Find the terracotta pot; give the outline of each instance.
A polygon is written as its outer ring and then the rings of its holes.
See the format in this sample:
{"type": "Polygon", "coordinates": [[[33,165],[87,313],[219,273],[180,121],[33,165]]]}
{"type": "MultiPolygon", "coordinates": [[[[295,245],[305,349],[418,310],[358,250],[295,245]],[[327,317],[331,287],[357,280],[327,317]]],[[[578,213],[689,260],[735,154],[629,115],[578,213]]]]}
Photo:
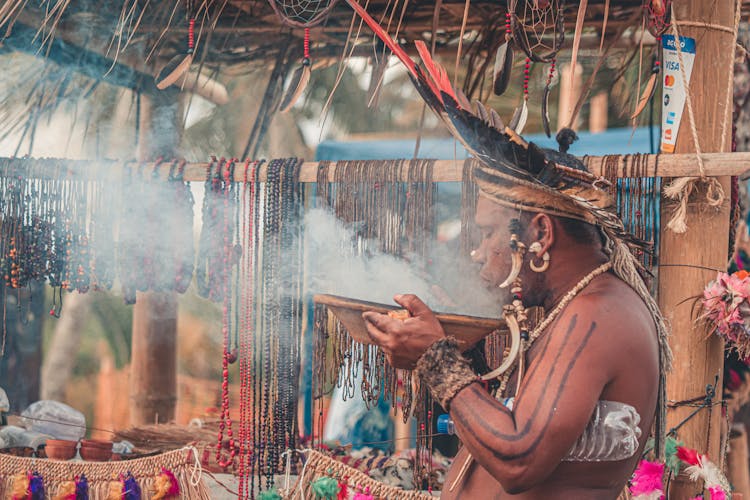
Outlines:
{"type": "Polygon", "coordinates": [[[75,441],[60,440],[48,439],[45,445],[45,454],[47,458],[59,460],[69,460],[75,457],[76,454],[77,442],[75,441]]]}
{"type": "Polygon", "coordinates": [[[100,447],[91,447],[82,445],[80,449],[80,454],[82,459],[86,461],[93,461],[100,462],[107,461],[111,458],[112,454],[112,450],[100,447]]]}

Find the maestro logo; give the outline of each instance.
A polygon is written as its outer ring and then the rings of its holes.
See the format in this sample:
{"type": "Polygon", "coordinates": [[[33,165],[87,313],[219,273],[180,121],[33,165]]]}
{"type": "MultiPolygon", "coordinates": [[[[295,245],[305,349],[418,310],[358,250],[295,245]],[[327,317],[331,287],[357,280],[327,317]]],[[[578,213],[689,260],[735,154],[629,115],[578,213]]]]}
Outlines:
{"type": "Polygon", "coordinates": [[[667,87],[673,87],[675,82],[675,78],[674,75],[666,75],[664,81],[664,86],[667,87]]]}

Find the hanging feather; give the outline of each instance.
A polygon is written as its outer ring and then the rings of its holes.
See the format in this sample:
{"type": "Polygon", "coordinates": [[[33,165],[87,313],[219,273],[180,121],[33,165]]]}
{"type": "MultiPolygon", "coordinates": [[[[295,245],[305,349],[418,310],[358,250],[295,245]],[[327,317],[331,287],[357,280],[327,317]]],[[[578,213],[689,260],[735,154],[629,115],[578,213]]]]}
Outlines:
{"type": "Polygon", "coordinates": [[[511,120],[509,124],[509,128],[513,130],[516,134],[521,135],[524,128],[526,124],[528,116],[528,107],[527,102],[524,98],[521,105],[515,110],[511,120]]]}
{"type": "Polygon", "coordinates": [[[572,86],[575,77],[578,53],[580,44],[583,26],[588,0],[581,0],[579,5],[572,48],[571,65],[571,84],[572,86]]]}
{"type": "Polygon", "coordinates": [[[348,500],[349,493],[348,490],[348,484],[344,481],[342,480],[338,482],[339,491],[337,495],[337,500],[348,500]]]}
{"type": "Polygon", "coordinates": [[[311,65],[309,61],[303,61],[302,65],[295,70],[289,85],[282,98],[279,106],[279,110],[281,113],[285,113],[289,111],[297,101],[308,85],[311,75],[311,65]]]}
{"type": "Polygon", "coordinates": [[[655,93],[659,71],[659,64],[654,64],[651,75],[648,80],[643,92],[633,113],[630,118],[632,119],[636,119],[644,109],[655,93]]]}
{"type": "Polygon", "coordinates": [[[542,123],[544,131],[547,137],[551,137],[550,121],[549,114],[549,109],[548,104],[550,92],[550,85],[545,85],[543,93],[541,105],[542,123]]]}
{"type": "Polygon", "coordinates": [[[309,28],[305,28],[304,35],[304,53],[301,66],[296,69],[290,83],[281,100],[278,110],[282,113],[288,112],[297,101],[307,87],[311,76],[311,63],[309,45],[310,47],[310,32],[309,28]]]}
{"type": "Polygon", "coordinates": [[[506,91],[509,84],[512,69],[514,54],[513,48],[510,42],[506,40],[497,50],[493,73],[493,91],[495,95],[500,96],[506,91]]]}

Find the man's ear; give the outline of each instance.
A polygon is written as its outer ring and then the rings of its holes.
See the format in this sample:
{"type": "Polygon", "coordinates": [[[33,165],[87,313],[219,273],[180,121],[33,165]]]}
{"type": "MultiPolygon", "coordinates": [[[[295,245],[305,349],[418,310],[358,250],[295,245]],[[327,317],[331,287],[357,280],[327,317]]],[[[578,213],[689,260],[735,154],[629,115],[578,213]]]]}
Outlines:
{"type": "Polygon", "coordinates": [[[554,242],[555,238],[554,224],[550,216],[543,213],[539,213],[532,218],[529,225],[529,232],[530,240],[527,244],[527,246],[535,242],[539,242],[542,248],[538,255],[542,255],[550,249],[554,242]]]}

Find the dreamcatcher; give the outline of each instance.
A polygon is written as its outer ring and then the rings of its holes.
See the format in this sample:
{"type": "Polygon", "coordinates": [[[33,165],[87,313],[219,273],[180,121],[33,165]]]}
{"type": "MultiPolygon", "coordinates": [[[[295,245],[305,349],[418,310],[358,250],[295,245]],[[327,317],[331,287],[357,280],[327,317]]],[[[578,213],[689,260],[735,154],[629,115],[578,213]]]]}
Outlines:
{"type": "Polygon", "coordinates": [[[506,15],[506,42],[501,45],[497,52],[493,77],[493,90],[496,95],[501,95],[507,88],[513,61],[513,46],[520,48],[525,54],[523,89],[523,102],[515,112],[509,126],[518,133],[522,132],[528,117],[529,78],[532,62],[550,63],[550,68],[544,90],[541,107],[543,127],[547,136],[551,135],[549,122],[548,99],[556,65],[556,56],[564,41],[564,20],[563,16],[564,0],[509,0],[506,15]]]}
{"type": "Polygon", "coordinates": [[[636,119],[644,109],[655,93],[660,72],[660,58],[659,56],[661,36],[666,32],[670,24],[671,12],[671,0],[644,0],[643,6],[644,22],[648,30],[657,40],[655,51],[652,57],[652,66],[650,76],[636,106],[635,110],[631,116],[631,119],[636,119]]]}
{"type": "Polygon", "coordinates": [[[299,66],[294,73],[279,106],[280,112],[286,112],[291,108],[305,89],[309,81],[311,74],[310,41],[310,28],[321,23],[327,14],[335,5],[337,0],[268,0],[271,6],[282,21],[289,26],[304,28],[303,57],[299,66]]]}

